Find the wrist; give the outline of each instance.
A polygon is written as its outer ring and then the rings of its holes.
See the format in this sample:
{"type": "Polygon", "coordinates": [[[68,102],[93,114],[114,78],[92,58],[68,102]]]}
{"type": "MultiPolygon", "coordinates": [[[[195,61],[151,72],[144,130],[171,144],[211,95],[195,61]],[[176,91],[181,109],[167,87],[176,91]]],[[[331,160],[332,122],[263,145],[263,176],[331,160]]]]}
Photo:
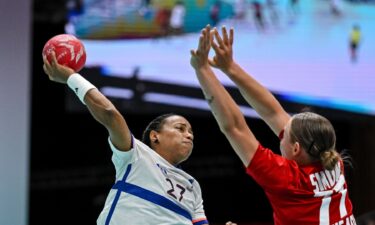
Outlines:
{"type": "Polygon", "coordinates": [[[196,70],[199,71],[206,71],[211,69],[210,65],[208,63],[197,67],[196,70]]]}
{"type": "Polygon", "coordinates": [[[194,67],[195,72],[199,74],[204,74],[211,69],[210,65],[207,63],[208,64],[201,65],[194,67]]]}
{"type": "Polygon", "coordinates": [[[237,70],[238,72],[239,66],[239,65],[233,61],[230,63],[229,63],[227,67],[221,69],[222,71],[223,72],[229,76],[231,76],[235,74],[236,74],[237,70]]]}
{"type": "Polygon", "coordinates": [[[61,73],[61,77],[60,78],[62,83],[66,83],[67,84],[68,79],[74,74],[75,74],[74,70],[70,69],[72,68],[66,67],[62,69],[60,75],[61,73]]]}
{"type": "Polygon", "coordinates": [[[78,73],[74,73],[70,75],[67,80],[67,84],[74,92],[78,97],[83,104],[85,104],[84,99],[85,96],[89,90],[96,88],[96,87],[79,74],[78,73]]]}

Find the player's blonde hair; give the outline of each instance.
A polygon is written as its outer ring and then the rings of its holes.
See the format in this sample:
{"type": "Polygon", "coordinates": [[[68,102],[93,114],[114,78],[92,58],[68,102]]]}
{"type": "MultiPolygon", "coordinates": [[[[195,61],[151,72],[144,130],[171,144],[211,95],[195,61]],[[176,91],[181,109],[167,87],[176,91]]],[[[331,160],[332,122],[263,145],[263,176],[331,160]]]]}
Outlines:
{"type": "Polygon", "coordinates": [[[315,113],[309,112],[304,112],[294,115],[292,118],[291,124],[290,131],[291,142],[298,142],[301,146],[309,155],[313,161],[319,160],[322,164],[325,169],[332,170],[341,159],[340,154],[335,150],[336,144],[336,136],[335,131],[332,125],[328,119],[315,113]]]}

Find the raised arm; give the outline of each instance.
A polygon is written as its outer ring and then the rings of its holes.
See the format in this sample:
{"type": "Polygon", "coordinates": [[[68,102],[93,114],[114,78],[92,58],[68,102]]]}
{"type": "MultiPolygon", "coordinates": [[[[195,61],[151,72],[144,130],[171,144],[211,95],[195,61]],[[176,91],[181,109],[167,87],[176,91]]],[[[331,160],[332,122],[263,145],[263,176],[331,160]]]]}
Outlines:
{"type": "Polygon", "coordinates": [[[238,65],[233,59],[233,50],[232,46],[234,38],[234,32],[233,28],[230,29],[229,36],[225,27],[222,27],[222,39],[216,29],[213,30],[214,36],[217,43],[212,42],[212,46],[215,52],[214,60],[210,60],[210,64],[224,72],[238,87],[242,95],[246,100],[270,127],[277,136],[280,132],[284,128],[290,117],[273,95],[264,87],[238,65]]]}
{"type": "Polygon", "coordinates": [[[208,102],[212,112],[221,130],[229,141],[231,145],[246,167],[249,164],[255,153],[259,143],[258,142],[247,125],[245,119],[237,105],[229,94],[214,74],[208,62],[208,54],[211,46],[212,36],[210,33],[210,28],[208,25],[202,32],[199,41],[199,45],[197,50],[191,50],[191,64],[195,71],[203,92],[208,102]]]}
{"type": "Polygon", "coordinates": [[[53,52],[51,64],[46,58],[43,59],[44,63],[43,67],[45,72],[49,77],[50,80],[60,83],[66,84],[69,78],[76,86],[88,90],[84,96],[82,100],[89,110],[92,116],[108,130],[112,142],[120,151],[126,151],[130,150],[131,146],[131,135],[129,129],[125,120],[123,117],[111,102],[97,89],[81,76],[77,74],[75,74],[73,70],[65,66],[59,65],[53,52]]]}

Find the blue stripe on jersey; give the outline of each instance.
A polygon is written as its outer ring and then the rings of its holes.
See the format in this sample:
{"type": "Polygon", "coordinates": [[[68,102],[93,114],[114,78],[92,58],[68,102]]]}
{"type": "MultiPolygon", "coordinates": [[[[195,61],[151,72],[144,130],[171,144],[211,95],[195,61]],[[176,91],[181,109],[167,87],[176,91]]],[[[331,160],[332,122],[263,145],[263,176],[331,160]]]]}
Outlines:
{"type": "MultiPolygon", "coordinates": [[[[105,225],[109,225],[110,221],[116,206],[120,196],[121,192],[121,190],[119,189],[116,194],[116,195],[112,204],[109,212],[106,219],[105,224],[105,225]]],[[[126,179],[130,172],[131,168],[131,164],[129,164],[124,175],[122,180],[120,181],[125,182],[126,179]]]]}
{"type": "Polygon", "coordinates": [[[195,223],[194,224],[194,225],[198,225],[209,224],[207,220],[203,220],[199,221],[195,223]]]}
{"type": "Polygon", "coordinates": [[[172,201],[167,198],[163,196],[143,188],[133,184],[127,183],[123,181],[118,181],[113,187],[113,189],[117,189],[118,191],[122,191],[133,195],[163,207],[172,211],[190,220],[192,220],[190,213],[172,201]]]}

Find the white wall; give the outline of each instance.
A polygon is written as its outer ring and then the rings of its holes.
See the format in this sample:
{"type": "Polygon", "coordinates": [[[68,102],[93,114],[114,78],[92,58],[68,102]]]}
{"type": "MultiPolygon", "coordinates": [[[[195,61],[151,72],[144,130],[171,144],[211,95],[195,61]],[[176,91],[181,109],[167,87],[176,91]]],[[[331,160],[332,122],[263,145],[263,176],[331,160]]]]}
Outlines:
{"type": "Polygon", "coordinates": [[[30,61],[31,48],[30,50],[31,24],[31,0],[0,0],[0,225],[27,225],[28,185],[29,149],[30,99],[30,76],[31,72],[30,61]]]}

